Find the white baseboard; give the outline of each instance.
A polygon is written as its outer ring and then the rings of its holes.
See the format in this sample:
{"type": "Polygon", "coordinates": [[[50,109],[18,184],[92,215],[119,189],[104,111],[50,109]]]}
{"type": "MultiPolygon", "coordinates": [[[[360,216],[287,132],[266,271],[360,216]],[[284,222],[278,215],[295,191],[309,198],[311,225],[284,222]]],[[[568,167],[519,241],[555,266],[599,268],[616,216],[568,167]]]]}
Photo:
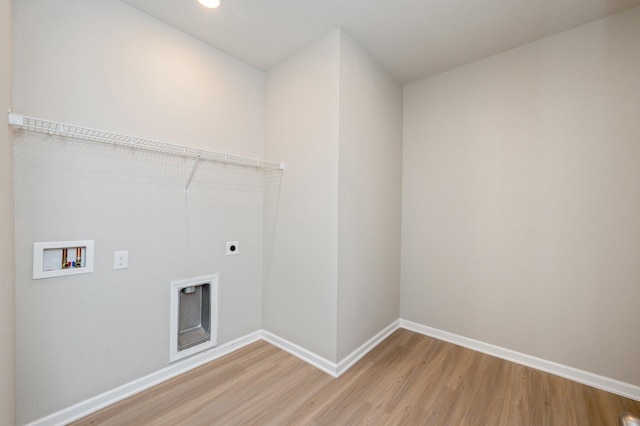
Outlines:
{"type": "Polygon", "coordinates": [[[310,351],[298,345],[267,331],[262,330],[261,334],[263,339],[269,343],[283,350],[334,377],[337,377],[337,364],[310,351]]]}
{"type": "Polygon", "coordinates": [[[176,362],[169,366],[151,374],[118,387],[37,420],[29,425],[36,426],[44,426],[63,425],[81,418],[167,380],[221,357],[261,339],[266,341],[295,356],[334,377],[339,377],[398,328],[402,328],[530,367],[629,398],[640,401],[640,387],[514,351],[409,321],[400,319],[393,322],[338,363],[330,361],[298,345],[264,330],[254,332],[224,344],[176,362]]]}
{"type": "Polygon", "coordinates": [[[227,343],[204,351],[174,363],[167,367],[143,377],[61,410],[32,422],[27,426],[54,426],[63,425],[81,418],[188,371],[228,354],[252,343],[262,339],[310,364],[334,377],[338,377],[399,327],[399,321],[397,320],[387,327],[356,350],[338,364],[330,361],[302,347],[264,330],[254,332],[227,343]]]}
{"type": "Polygon", "coordinates": [[[388,337],[391,333],[399,328],[399,320],[396,320],[358,348],[338,363],[330,361],[298,345],[264,330],[262,332],[262,336],[264,340],[310,364],[330,375],[335,378],[339,377],[365,355],[388,337]]]}
{"type": "Polygon", "coordinates": [[[640,386],[627,383],[553,362],[490,344],[427,326],[400,319],[400,327],[412,331],[490,355],[575,381],[596,388],[638,401],[640,401],[640,386]]]}
{"type": "Polygon", "coordinates": [[[369,340],[362,345],[337,364],[336,378],[340,376],[350,368],[358,361],[400,327],[400,321],[396,320],[369,340]]]}
{"type": "Polygon", "coordinates": [[[176,362],[167,367],[91,398],[39,419],[29,424],[33,426],[52,426],[63,425],[79,419],[158,384],[221,357],[261,339],[261,333],[257,331],[244,336],[222,345],[209,349],[185,359],[176,362]]]}

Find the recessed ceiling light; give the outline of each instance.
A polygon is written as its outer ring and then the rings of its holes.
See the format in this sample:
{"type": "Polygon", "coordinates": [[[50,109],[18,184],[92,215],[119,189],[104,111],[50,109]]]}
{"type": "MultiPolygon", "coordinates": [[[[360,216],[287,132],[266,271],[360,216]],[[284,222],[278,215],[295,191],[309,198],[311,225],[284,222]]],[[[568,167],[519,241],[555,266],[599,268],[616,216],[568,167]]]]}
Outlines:
{"type": "Polygon", "coordinates": [[[212,8],[210,9],[218,8],[221,4],[221,0],[198,0],[199,3],[203,6],[207,8],[212,8]]]}

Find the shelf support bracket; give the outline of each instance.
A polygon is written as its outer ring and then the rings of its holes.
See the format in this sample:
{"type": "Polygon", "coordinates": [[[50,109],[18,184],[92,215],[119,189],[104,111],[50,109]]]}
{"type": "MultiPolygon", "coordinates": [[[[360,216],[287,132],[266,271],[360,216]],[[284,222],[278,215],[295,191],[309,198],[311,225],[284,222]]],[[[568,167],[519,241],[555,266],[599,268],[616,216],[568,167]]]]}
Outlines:
{"type": "Polygon", "coordinates": [[[9,116],[8,120],[8,124],[14,126],[23,126],[24,124],[24,118],[22,115],[14,113],[10,111],[9,110],[8,116],[9,116]]]}
{"type": "Polygon", "coordinates": [[[184,188],[184,194],[187,195],[188,193],[188,189],[190,185],[198,165],[200,161],[200,154],[195,160],[189,177],[184,188]]]}

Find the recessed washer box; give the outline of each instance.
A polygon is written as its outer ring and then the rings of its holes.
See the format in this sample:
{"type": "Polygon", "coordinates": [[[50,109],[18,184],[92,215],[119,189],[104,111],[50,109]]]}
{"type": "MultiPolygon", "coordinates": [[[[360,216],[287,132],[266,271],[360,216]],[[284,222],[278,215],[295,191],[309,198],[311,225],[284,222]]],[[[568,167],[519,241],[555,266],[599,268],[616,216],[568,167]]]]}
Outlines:
{"type": "Polygon", "coordinates": [[[78,240],[76,241],[42,242],[34,242],[33,263],[33,279],[40,279],[94,272],[94,240],[78,240]]]}

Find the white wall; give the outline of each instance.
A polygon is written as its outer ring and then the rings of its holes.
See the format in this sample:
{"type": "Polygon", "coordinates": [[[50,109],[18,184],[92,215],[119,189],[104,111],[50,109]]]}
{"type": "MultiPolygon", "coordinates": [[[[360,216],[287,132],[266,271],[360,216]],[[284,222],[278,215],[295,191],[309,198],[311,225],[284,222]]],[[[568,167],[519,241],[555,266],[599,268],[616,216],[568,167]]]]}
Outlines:
{"type": "MultiPolygon", "coordinates": [[[[234,166],[201,164],[187,197],[182,192],[192,164],[182,159],[25,133],[15,136],[16,279],[18,423],[26,423],[169,365],[169,281],[220,272],[219,344],[261,328],[261,313],[263,173],[234,166]],[[94,238],[96,246],[95,272],[72,277],[31,280],[33,242],[94,238]],[[129,269],[113,270],[113,250],[129,250],[129,269]],[[240,240],[241,254],[229,257],[225,256],[225,241],[240,240]]],[[[263,157],[264,73],[245,65],[117,1],[81,0],[42,1],[28,0],[15,2],[14,111],[178,144],[255,157],[263,157]]]]}
{"type": "Polygon", "coordinates": [[[401,317],[412,321],[640,386],[640,285],[640,145],[637,140],[640,133],[640,7],[404,87],[404,149],[401,317]]]}
{"type": "Polygon", "coordinates": [[[286,162],[287,168],[281,181],[276,177],[270,180],[265,196],[265,259],[263,317],[264,328],[333,362],[338,362],[399,317],[402,95],[401,88],[384,72],[344,32],[337,30],[267,72],[266,156],[286,162]]]}
{"type": "Polygon", "coordinates": [[[340,133],[339,156],[338,293],[338,360],[341,360],[381,330],[399,318],[400,249],[402,176],[402,88],[376,64],[368,54],[358,47],[346,33],[342,32],[340,47],[340,133]]]}
{"type": "Polygon", "coordinates": [[[253,68],[115,0],[105,2],[70,0],[55,3],[38,0],[22,0],[15,5],[15,53],[14,110],[20,113],[57,120],[200,148],[221,150],[239,155],[263,157],[264,73],[253,68]]]}
{"type": "Polygon", "coordinates": [[[0,343],[0,401],[0,425],[11,425],[15,423],[15,349],[14,304],[14,242],[13,197],[12,135],[7,124],[7,116],[5,112],[11,108],[12,96],[11,82],[12,60],[12,0],[1,0],[0,5],[0,343]]]}
{"type": "Polygon", "coordinates": [[[266,157],[286,162],[287,167],[282,180],[275,178],[270,181],[265,194],[265,251],[263,321],[264,328],[331,361],[336,361],[337,284],[338,250],[338,211],[339,73],[339,32],[335,31],[267,72],[266,131],[266,157]]]}

